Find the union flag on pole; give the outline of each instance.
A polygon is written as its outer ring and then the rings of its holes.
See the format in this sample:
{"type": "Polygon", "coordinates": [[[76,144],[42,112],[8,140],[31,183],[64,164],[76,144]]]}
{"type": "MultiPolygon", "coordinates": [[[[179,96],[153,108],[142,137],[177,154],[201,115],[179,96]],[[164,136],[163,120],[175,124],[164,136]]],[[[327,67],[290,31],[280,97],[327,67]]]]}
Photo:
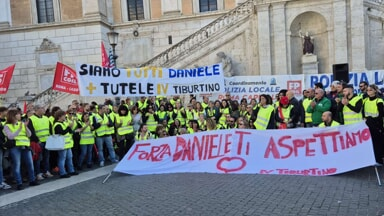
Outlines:
{"type": "Polygon", "coordinates": [[[109,50],[109,55],[106,50],[103,42],[101,42],[101,49],[102,63],[102,67],[113,68],[115,67],[115,62],[113,56],[113,52],[111,48],[109,50]]]}
{"type": "Polygon", "coordinates": [[[102,67],[110,67],[110,63],[109,58],[107,53],[103,42],[101,42],[101,51],[102,63],[102,67]]]}
{"type": "Polygon", "coordinates": [[[71,68],[68,66],[59,62],[57,62],[54,79],[52,89],[55,90],[72,94],[80,95],[79,94],[78,80],[77,78],[76,71],[71,68]]]}
{"type": "Polygon", "coordinates": [[[16,64],[13,65],[8,67],[2,70],[0,70],[0,94],[6,94],[8,90],[12,76],[13,76],[13,72],[16,64]]]}

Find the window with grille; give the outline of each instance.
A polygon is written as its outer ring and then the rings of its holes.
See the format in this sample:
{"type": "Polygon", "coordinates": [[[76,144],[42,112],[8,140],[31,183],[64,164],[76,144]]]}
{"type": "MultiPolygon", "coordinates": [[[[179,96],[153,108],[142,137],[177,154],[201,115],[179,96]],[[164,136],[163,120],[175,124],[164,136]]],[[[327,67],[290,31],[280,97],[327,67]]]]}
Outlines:
{"type": "Polygon", "coordinates": [[[54,13],[53,0],[36,0],[37,12],[38,19],[38,23],[41,23],[54,22],[54,13]]]}
{"type": "Polygon", "coordinates": [[[127,0],[128,18],[129,21],[136,20],[143,20],[144,18],[144,7],[143,0],[127,0]]]}
{"type": "Polygon", "coordinates": [[[213,11],[217,10],[217,0],[199,0],[199,2],[200,12],[213,11]]]}

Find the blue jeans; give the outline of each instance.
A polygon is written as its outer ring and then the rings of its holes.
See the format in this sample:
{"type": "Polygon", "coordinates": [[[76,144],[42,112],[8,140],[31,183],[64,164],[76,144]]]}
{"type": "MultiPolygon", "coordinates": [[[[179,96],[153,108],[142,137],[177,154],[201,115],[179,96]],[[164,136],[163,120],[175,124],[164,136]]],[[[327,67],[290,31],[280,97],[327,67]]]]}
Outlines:
{"type": "Polygon", "coordinates": [[[41,148],[42,152],[40,152],[38,160],[34,161],[34,165],[36,174],[43,173],[45,173],[50,170],[50,162],[49,164],[50,158],[50,152],[46,149],[45,148],[46,143],[44,142],[40,143],[39,144],[41,148]],[[41,169],[41,162],[44,162],[42,163],[43,169],[41,169]]]}
{"type": "Polygon", "coordinates": [[[110,159],[113,163],[116,159],[115,156],[115,152],[113,147],[112,138],[110,135],[109,136],[97,137],[96,138],[96,143],[98,150],[98,156],[99,162],[104,162],[105,160],[103,153],[103,143],[105,143],[108,150],[109,155],[110,157],[110,159]]]}
{"type": "Polygon", "coordinates": [[[71,149],[66,149],[57,151],[58,153],[58,161],[59,175],[63,175],[67,174],[65,167],[66,166],[67,166],[69,173],[75,172],[72,159],[72,153],[71,149]]]}
{"type": "Polygon", "coordinates": [[[31,151],[29,147],[14,147],[10,149],[10,153],[12,158],[13,166],[13,171],[15,180],[18,185],[22,184],[22,179],[20,171],[21,163],[22,159],[26,166],[26,167],[28,171],[29,178],[29,182],[31,182],[35,181],[34,169],[33,164],[32,155],[31,151]]]}
{"type": "Polygon", "coordinates": [[[83,161],[86,155],[87,155],[87,165],[91,165],[92,163],[92,152],[93,144],[86,144],[84,145],[80,145],[81,153],[79,157],[78,166],[81,167],[83,163],[83,161]]]}

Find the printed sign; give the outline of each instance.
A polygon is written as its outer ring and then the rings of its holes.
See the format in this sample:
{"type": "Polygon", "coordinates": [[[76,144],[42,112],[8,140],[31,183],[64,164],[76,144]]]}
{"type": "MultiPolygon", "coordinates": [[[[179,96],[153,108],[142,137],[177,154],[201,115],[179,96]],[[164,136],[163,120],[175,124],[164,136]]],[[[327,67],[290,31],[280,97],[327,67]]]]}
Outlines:
{"type": "Polygon", "coordinates": [[[110,68],[85,64],[77,64],[76,67],[77,76],[79,80],[80,94],[84,96],[146,96],[192,94],[201,93],[224,92],[224,78],[221,64],[218,64],[190,69],[179,69],[167,68],[151,67],[124,69],[110,68]]]}

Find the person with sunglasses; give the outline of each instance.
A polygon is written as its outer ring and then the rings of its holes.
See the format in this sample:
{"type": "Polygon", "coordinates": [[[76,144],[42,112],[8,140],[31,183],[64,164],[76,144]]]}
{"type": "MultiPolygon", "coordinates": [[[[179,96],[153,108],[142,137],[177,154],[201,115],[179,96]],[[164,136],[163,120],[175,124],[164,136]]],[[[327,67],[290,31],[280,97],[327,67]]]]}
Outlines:
{"type": "Polygon", "coordinates": [[[367,91],[368,89],[368,82],[364,81],[360,81],[359,85],[359,89],[360,91],[358,95],[359,96],[363,98],[364,99],[368,97],[367,91]]]}

